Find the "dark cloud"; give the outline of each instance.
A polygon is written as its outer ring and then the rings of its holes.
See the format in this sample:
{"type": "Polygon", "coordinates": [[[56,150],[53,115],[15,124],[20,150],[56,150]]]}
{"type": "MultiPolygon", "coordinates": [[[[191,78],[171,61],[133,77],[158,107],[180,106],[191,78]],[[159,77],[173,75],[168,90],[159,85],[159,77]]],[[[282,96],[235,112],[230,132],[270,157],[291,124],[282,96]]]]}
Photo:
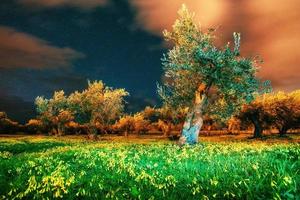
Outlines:
{"type": "Polygon", "coordinates": [[[107,0],[19,0],[18,2],[24,5],[30,6],[34,6],[42,8],[51,8],[56,7],[67,6],[79,8],[84,9],[90,9],[105,5],[107,2],[107,0]]]}
{"type": "Polygon", "coordinates": [[[70,48],[66,47],[61,48],[50,45],[47,41],[43,40],[32,35],[21,32],[19,32],[12,28],[4,26],[0,26],[0,68],[33,68],[37,69],[46,68],[54,68],[65,67],[70,66],[72,61],[75,59],[81,58],[85,55],[70,48]]]}
{"type": "Polygon", "coordinates": [[[35,109],[33,104],[34,103],[25,101],[21,98],[16,96],[7,95],[3,95],[3,93],[0,97],[0,111],[5,111],[10,119],[17,121],[23,124],[27,122],[30,119],[35,117],[36,115],[35,109]]]}
{"type": "Polygon", "coordinates": [[[45,94],[39,94],[40,96],[43,95],[48,95],[46,96],[52,95],[55,91],[60,90],[64,90],[66,94],[68,94],[77,90],[80,91],[86,88],[88,84],[88,78],[83,77],[85,76],[80,76],[76,74],[72,73],[65,72],[64,74],[59,74],[51,77],[43,75],[39,76],[35,81],[37,83],[39,82],[44,84],[47,87],[42,90],[45,91],[45,94]]]}
{"type": "Polygon", "coordinates": [[[153,107],[158,105],[158,99],[156,98],[147,98],[137,95],[135,96],[130,96],[125,99],[127,103],[126,102],[125,108],[125,112],[130,113],[134,113],[139,112],[145,108],[147,106],[151,106],[153,107]]]}

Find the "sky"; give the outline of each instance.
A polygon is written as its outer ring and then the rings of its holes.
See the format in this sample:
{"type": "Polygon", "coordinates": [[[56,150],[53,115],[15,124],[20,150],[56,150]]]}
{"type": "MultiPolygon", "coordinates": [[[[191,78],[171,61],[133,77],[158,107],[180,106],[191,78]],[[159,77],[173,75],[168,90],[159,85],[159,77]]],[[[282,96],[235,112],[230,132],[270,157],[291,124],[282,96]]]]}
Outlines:
{"type": "Polygon", "coordinates": [[[34,106],[33,102],[36,96],[51,97],[54,91],[63,89],[67,94],[76,90],[83,90],[87,85],[87,80],[102,80],[109,86],[116,88],[124,88],[131,94],[127,101],[127,110],[132,112],[137,111],[148,105],[156,105],[160,103],[156,91],[156,83],[161,81],[163,71],[161,61],[162,55],[167,52],[168,47],[162,37],[162,31],[171,27],[177,17],[177,11],[184,3],[195,15],[195,20],[204,28],[212,27],[217,28],[217,44],[222,44],[232,40],[232,32],[238,32],[242,34],[241,47],[242,55],[249,56],[259,55],[264,61],[258,75],[262,79],[271,80],[274,90],[292,91],[300,88],[299,66],[300,62],[300,4],[298,0],[202,0],[64,0],[1,0],[0,5],[0,110],[6,111],[10,118],[23,122],[35,116],[34,106]]]}

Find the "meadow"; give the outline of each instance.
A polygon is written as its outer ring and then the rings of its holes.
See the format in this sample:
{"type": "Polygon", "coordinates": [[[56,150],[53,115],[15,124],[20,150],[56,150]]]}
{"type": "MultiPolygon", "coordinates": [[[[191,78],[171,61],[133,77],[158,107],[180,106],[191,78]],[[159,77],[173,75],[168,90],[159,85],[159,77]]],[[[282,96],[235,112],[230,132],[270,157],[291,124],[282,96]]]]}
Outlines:
{"type": "Polygon", "coordinates": [[[200,143],[194,146],[185,146],[181,148],[175,143],[162,139],[109,139],[97,141],[90,141],[83,138],[67,137],[24,136],[26,137],[0,137],[0,199],[51,199],[55,198],[72,199],[300,199],[300,144],[296,142],[283,141],[231,140],[216,141],[202,138],[200,143]]]}

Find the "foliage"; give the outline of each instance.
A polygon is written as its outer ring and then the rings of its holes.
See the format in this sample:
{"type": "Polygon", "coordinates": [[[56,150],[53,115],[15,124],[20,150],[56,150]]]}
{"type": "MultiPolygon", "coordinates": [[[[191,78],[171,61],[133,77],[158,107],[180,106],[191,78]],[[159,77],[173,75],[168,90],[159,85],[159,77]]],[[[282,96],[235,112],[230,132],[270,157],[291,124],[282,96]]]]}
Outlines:
{"type": "Polygon", "coordinates": [[[94,124],[98,122],[98,123],[103,124],[110,124],[116,120],[120,115],[124,109],[124,97],[130,94],[124,90],[126,89],[113,89],[104,85],[101,81],[96,81],[94,82],[88,82],[88,89],[81,92],[76,92],[69,95],[69,101],[71,109],[75,114],[77,121],[81,123],[84,122],[89,122],[94,124]]]}
{"type": "MultiPolygon", "coordinates": [[[[223,124],[223,122],[218,120],[215,118],[213,118],[213,117],[206,114],[206,115],[203,116],[203,121],[204,121],[202,129],[203,130],[209,131],[214,130],[220,130],[226,127],[224,122],[223,124]]],[[[229,120],[230,122],[230,119],[229,120]]]]}
{"type": "Polygon", "coordinates": [[[60,90],[62,91],[55,91],[52,98],[50,99],[45,99],[44,97],[40,97],[38,96],[35,101],[36,109],[40,119],[42,121],[44,126],[50,128],[51,126],[53,134],[58,134],[60,135],[64,134],[64,124],[72,120],[73,117],[71,112],[68,110],[68,106],[67,97],[65,96],[64,91],[60,90]]]}
{"type": "Polygon", "coordinates": [[[269,114],[265,109],[265,103],[264,96],[258,96],[256,99],[249,104],[245,104],[242,109],[238,116],[238,117],[242,122],[242,123],[245,127],[245,124],[249,123],[253,124],[254,128],[254,137],[261,137],[263,129],[270,127],[271,121],[270,115],[269,114]]]}
{"type": "Polygon", "coordinates": [[[146,119],[153,123],[154,122],[158,122],[159,120],[172,123],[174,124],[178,124],[183,123],[187,110],[188,109],[178,108],[173,108],[166,105],[165,105],[160,108],[156,108],[146,107],[141,113],[144,117],[146,119]]]}
{"type": "Polygon", "coordinates": [[[144,117],[144,118],[149,120],[152,124],[153,126],[157,126],[157,128],[163,132],[164,136],[169,136],[171,132],[178,124],[180,127],[184,120],[187,110],[182,108],[172,108],[169,106],[165,105],[160,108],[156,108],[146,107],[141,113],[144,117]]]}
{"type": "Polygon", "coordinates": [[[286,93],[281,91],[276,93],[272,93],[264,96],[265,100],[264,108],[266,111],[270,116],[272,121],[272,125],[278,129],[280,134],[285,134],[288,130],[292,128],[296,128],[300,127],[300,90],[296,90],[296,91],[290,93],[286,93]]]}
{"type": "Polygon", "coordinates": [[[157,123],[157,125],[159,129],[160,130],[162,131],[164,136],[169,136],[171,133],[173,126],[173,124],[171,122],[165,121],[159,119],[157,123]]]}
{"type": "Polygon", "coordinates": [[[124,133],[126,137],[129,133],[134,131],[134,124],[133,117],[129,115],[126,115],[122,117],[113,125],[115,126],[113,126],[116,131],[117,129],[117,132],[124,132],[124,133]]]}
{"type": "Polygon", "coordinates": [[[7,118],[7,114],[4,112],[0,112],[0,119],[3,120],[1,119],[6,119],[7,118]]]}
{"type": "Polygon", "coordinates": [[[41,133],[46,130],[43,130],[43,124],[41,120],[37,119],[31,119],[25,124],[26,130],[27,132],[33,134],[37,133],[41,133]]]}
{"type": "Polygon", "coordinates": [[[138,113],[133,116],[134,122],[134,128],[135,132],[139,134],[144,133],[147,131],[148,131],[150,123],[149,121],[145,119],[141,113],[138,113]]]}
{"type": "Polygon", "coordinates": [[[0,134],[4,134],[15,133],[21,130],[22,128],[22,127],[19,123],[12,120],[8,118],[7,114],[4,112],[0,112],[0,134]]]}
{"type": "Polygon", "coordinates": [[[236,117],[232,117],[228,120],[227,124],[227,128],[230,133],[233,133],[233,131],[237,131],[241,130],[241,120],[240,120],[236,117]]]}
{"type": "Polygon", "coordinates": [[[196,145],[192,148],[188,146],[181,148],[171,143],[160,143],[140,144],[107,142],[89,143],[70,140],[27,138],[23,140],[7,139],[0,139],[0,199],[51,199],[55,198],[70,199],[299,199],[300,167],[300,145],[295,143],[280,144],[236,142],[232,143],[204,143],[200,145],[196,145]]]}
{"type": "Polygon", "coordinates": [[[86,125],[82,125],[73,121],[71,121],[65,124],[66,129],[66,133],[70,135],[75,134],[86,134],[88,133],[88,129],[86,125]]]}
{"type": "Polygon", "coordinates": [[[174,46],[162,59],[165,76],[164,87],[159,86],[157,91],[166,104],[172,107],[191,107],[193,103],[195,92],[201,83],[205,85],[205,94],[209,94],[208,105],[206,112],[218,119],[225,120],[240,109],[241,105],[252,101],[257,93],[262,93],[269,89],[269,81],[262,84],[256,77],[258,60],[254,58],[247,58],[240,56],[239,48],[240,46],[240,33],[234,33],[234,45],[232,50],[230,43],[226,44],[223,48],[217,48],[214,44],[214,30],[203,31],[194,21],[194,14],[189,13],[184,5],[179,11],[179,19],[174,23],[172,32],[164,31],[165,40],[174,44],[174,46]]]}
{"type": "Polygon", "coordinates": [[[144,110],[141,111],[141,113],[145,119],[149,120],[152,123],[154,123],[158,121],[160,117],[158,108],[150,107],[151,106],[146,106],[144,110]]]}
{"type": "Polygon", "coordinates": [[[144,116],[140,113],[136,113],[136,114],[132,116],[130,115],[126,115],[120,118],[114,125],[114,129],[118,131],[119,132],[124,132],[126,136],[130,133],[136,132],[137,134],[144,133],[149,130],[148,129],[150,124],[150,121],[144,118],[144,116]]]}
{"type": "Polygon", "coordinates": [[[256,127],[260,127],[261,131],[267,128],[276,127],[279,131],[280,134],[285,134],[289,129],[294,128],[298,128],[300,123],[300,91],[296,89],[296,91],[289,93],[282,92],[282,91],[265,94],[257,97],[256,100],[249,104],[244,105],[242,110],[238,117],[240,118],[243,124],[250,122],[256,127]]]}
{"type": "Polygon", "coordinates": [[[72,121],[73,121],[79,124],[87,124],[90,133],[97,133],[96,127],[105,127],[114,122],[121,115],[124,108],[124,97],[130,94],[123,89],[113,89],[104,85],[103,81],[95,81],[93,82],[88,82],[88,88],[81,92],[76,91],[68,96],[65,96],[64,92],[62,91],[55,92],[51,99],[46,99],[42,97],[37,97],[35,102],[40,118],[46,126],[56,127],[58,134],[64,134],[66,125],[72,121]]]}

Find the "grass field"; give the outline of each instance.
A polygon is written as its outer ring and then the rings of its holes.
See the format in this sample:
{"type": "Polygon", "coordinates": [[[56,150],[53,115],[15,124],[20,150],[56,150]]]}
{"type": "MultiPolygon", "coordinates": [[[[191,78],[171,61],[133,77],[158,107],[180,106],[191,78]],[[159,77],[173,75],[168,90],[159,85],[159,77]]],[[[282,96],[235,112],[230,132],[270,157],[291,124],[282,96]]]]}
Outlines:
{"type": "Polygon", "coordinates": [[[26,136],[22,137],[0,137],[0,199],[51,199],[55,198],[72,199],[300,199],[300,144],[286,139],[282,140],[267,140],[263,141],[251,140],[234,140],[226,138],[222,141],[219,136],[217,141],[212,138],[201,138],[202,142],[196,146],[179,148],[176,144],[159,138],[138,139],[110,138],[95,142],[87,141],[81,137],[63,137],[59,138],[40,136],[26,136]]]}

